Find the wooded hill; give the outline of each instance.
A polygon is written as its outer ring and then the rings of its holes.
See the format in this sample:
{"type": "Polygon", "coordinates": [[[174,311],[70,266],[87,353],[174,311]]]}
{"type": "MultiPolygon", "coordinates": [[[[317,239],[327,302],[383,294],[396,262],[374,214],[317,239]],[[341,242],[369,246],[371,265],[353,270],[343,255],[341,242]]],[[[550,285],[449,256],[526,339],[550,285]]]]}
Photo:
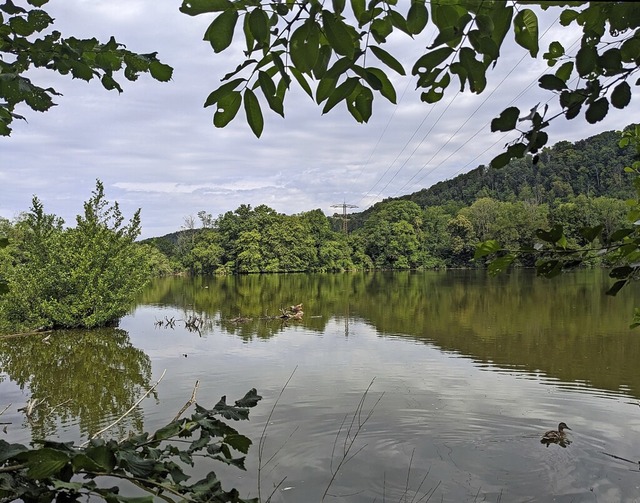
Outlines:
{"type": "Polygon", "coordinates": [[[512,249],[534,245],[537,230],[561,224],[570,243],[580,246],[584,244],[579,228],[604,224],[603,239],[607,239],[613,229],[624,225],[627,209],[624,200],[633,197],[632,175],[623,169],[633,163],[633,149],[619,149],[620,132],[609,131],[575,143],[564,141],[542,151],[538,157],[516,160],[500,170],[480,166],[470,172],[409,195],[380,202],[363,212],[350,215],[348,236],[341,232],[341,215],[327,217],[318,209],[294,215],[283,215],[264,205],[254,207],[243,205],[216,218],[203,211],[199,212],[200,229],[193,219],[190,229],[146,241],[155,246],[170,259],[174,270],[188,270],[196,274],[358,270],[375,268],[394,269],[479,266],[472,260],[476,244],[491,238],[512,249]]]}
{"type": "MultiPolygon", "coordinates": [[[[543,149],[534,165],[532,156],[511,161],[505,168],[495,169],[483,165],[449,180],[439,182],[430,187],[396,199],[413,201],[423,208],[430,206],[447,206],[459,208],[473,204],[478,198],[489,197],[498,201],[525,201],[537,204],[549,204],[577,196],[598,197],[604,196],[623,200],[633,196],[632,175],[624,173],[624,167],[631,165],[634,159],[634,150],[619,148],[620,131],[608,131],[576,142],[561,141],[551,147],[543,149]]],[[[362,226],[371,212],[379,205],[395,199],[389,198],[362,212],[350,214],[350,229],[354,230],[362,226]]],[[[334,213],[334,218],[339,219],[340,215],[334,213]]],[[[334,225],[335,230],[339,230],[339,225],[334,225]]]]}

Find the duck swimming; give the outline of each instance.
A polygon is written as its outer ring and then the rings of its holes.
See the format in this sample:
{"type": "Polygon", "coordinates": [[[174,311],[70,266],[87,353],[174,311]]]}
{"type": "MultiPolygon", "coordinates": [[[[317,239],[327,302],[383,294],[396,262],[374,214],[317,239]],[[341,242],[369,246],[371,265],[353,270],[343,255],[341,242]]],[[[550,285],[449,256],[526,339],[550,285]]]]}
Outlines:
{"type": "Polygon", "coordinates": [[[553,443],[557,443],[564,447],[565,445],[571,443],[566,437],[564,430],[571,430],[571,428],[567,426],[567,424],[561,421],[558,426],[558,430],[551,430],[546,432],[541,439],[541,443],[547,444],[553,443]]]}

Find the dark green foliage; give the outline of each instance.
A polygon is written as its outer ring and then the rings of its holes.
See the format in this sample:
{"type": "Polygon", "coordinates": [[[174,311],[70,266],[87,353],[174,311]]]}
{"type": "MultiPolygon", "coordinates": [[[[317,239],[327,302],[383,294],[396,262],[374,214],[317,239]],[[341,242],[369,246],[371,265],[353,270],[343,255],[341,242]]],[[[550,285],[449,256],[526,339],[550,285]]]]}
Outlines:
{"type": "Polygon", "coordinates": [[[196,412],[188,418],[176,419],[153,433],[132,434],[122,441],[94,439],[79,447],[72,444],[38,440],[32,448],[17,444],[10,444],[0,439],[0,500],[5,501],[20,499],[26,502],[51,501],[79,501],[91,497],[110,502],[131,502],[132,498],[121,495],[118,487],[109,487],[104,485],[118,479],[129,481],[147,495],[134,500],[151,502],[158,497],[168,501],[175,500],[249,503],[258,501],[241,499],[235,489],[224,490],[215,473],[211,470],[200,480],[193,482],[186,468],[197,466],[200,459],[215,460],[244,470],[244,457],[235,453],[246,454],[252,442],[218,417],[234,420],[248,420],[249,408],[256,406],[261,398],[253,388],[232,406],[227,404],[224,396],[211,410],[196,404],[196,412]]]}
{"type": "Polygon", "coordinates": [[[116,79],[118,73],[122,71],[125,79],[135,82],[141,73],[148,73],[156,80],[163,82],[170,81],[173,68],[160,62],[154,53],[140,54],[129,51],[112,37],[106,44],[95,39],[78,39],[74,37],[65,37],[58,31],[49,29],[55,21],[41,8],[48,0],[8,0],[0,6],[0,135],[9,135],[13,119],[25,119],[15,112],[16,106],[23,104],[35,111],[44,112],[54,106],[54,97],[60,94],[54,89],[39,86],[25,76],[31,68],[45,68],[60,74],[87,81],[98,78],[105,89],[122,92],[122,87],[116,79]],[[39,36],[43,31],[49,34],[39,36]]]}
{"type": "Polygon", "coordinates": [[[77,217],[75,228],[63,228],[63,221],[54,215],[46,214],[40,201],[34,197],[31,210],[15,226],[13,233],[15,244],[9,247],[9,255],[3,265],[9,291],[0,301],[0,318],[9,326],[29,328],[39,327],[58,328],[98,327],[113,324],[128,311],[149,277],[149,263],[142,247],[134,242],[140,231],[139,210],[126,225],[117,203],[111,205],[105,200],[103,184],[98,180],[93,196],[84,204],[84,214],[77,217]]]}
{"type": "Polygon", "coordinates": [[[217,13],[204,36],[216,53],[226,50],[240,33],[236,26],[238,20],[243,18],[244,49],[235,69],[223,77],[223,82],[210,96],[205,106],[218,101],[224,105],[214,113],[214,125],[224,128],[236,115],[241,101],[245,104],[246,120],[256,136],[261,136],[264,122],[257,94],[262,94],[270,108],[283,117],[285,94],[295,81],[326,113],[342,103],[357,122],[366,122],[370,118],[376,93],[395,104],[396,92],[384,69],[365,66],[373,55],[389,69],[404,75],[405,70],[396,57],[383,47],[396,31],[412,37],[433,27],[436,37],[426,51],[421,47],[411,69],[423,102],[431,104],[441,100],[450,86],[458,82],[461,90],[479,94],[485,90],[490,69],[497,63],[505,37],[511,30],[516,43],[533,58],[543,58],[554,71],[539,78],[540,87],[556,95],[562,112],[546,118],[547,107],[540,111],[536,108],[525,118],[518,107],[507,108],[492,122],[491,131],[519,131],[521,135],[490,163],[495,167],[505,166],[511,159],[539,153],[549,140],[545,130],[551,121],[563,115],[571,120],[583,112],[587,123],[601,122],[612,106],[621,110],[631,103],[632,91],[630,84],[639,70],[640,46],[637,30],[640,25],[640,16],[631,2],[569,2],[527,1],[527,8],[502,1],[461,0],[454,2],[425,2],[421,0],[398,5],[394,2],[337,1],[327,5],[319,1],[274,3],[265,1],[223,0],[210,2],[183,0],[181,11],[190,15],[217,13]],[[552,41],[540,56],[539,9],[556,11],[562,27],[581,31],[583,36],[577,49],[566,48],[558,41],[552,41]]]}
{"type": "Polygon", "coordinates": [[[632,175],[624,172],[624,167],[633,163],[633,151],[619,147],[620,132],[608,131],[574,143],[564,141],[542,151],[536,164],[532,163],[532,158],[511,161],[506,167],[499,169],[481,166],[469,172],[403,197],[415,202],[422,207],[442,205],[452,201],[469,207],[478,197],[486,196],[502,201],[524,200],[539,204],[553,204],[558,200],[581,194],[591,197],[603,196],[622,199],[633,197],[632,175]]]}

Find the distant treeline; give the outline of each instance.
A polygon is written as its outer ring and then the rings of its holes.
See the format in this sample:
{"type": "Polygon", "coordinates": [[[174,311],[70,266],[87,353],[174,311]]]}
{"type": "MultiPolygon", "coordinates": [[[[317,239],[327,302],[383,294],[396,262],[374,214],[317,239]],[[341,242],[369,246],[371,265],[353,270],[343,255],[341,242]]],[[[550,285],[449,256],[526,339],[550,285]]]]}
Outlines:
{"type": "Polygon", "coordinates": [[[187,270],[195,274],[325,271],[339,271],[365,269],[410,269],[478,266],[472,259],[477,242],[492,239],[498,240],[507,248],[532,246],[537,229],[560,224],[564,226],[566,235],[575,244],[582,244],[578,228],[604,224],[603,240],[615,228],[623,226],[626,216],[625,200],[633,196],[632,175],[625,173],[624,167],[633,164],[633,150],[618,148],[620,133],[611,131],[574,143],[564,141],[544,150],[535,161],[532,157],[514,161],[504,168],[497,170],[481,166],[468,173],[409,195],[380,202],[363,212],[350,215],[348,235],[342,234],[340,216],[328,217],[319,209],[292,215],[281,214],[264,205],[254,207],[243,205],[216,218],[202,210],[199,214],[200,226],[193,220],[186,230],[145,241],[156,246],[172,264],[158,270],[187,270]]]}

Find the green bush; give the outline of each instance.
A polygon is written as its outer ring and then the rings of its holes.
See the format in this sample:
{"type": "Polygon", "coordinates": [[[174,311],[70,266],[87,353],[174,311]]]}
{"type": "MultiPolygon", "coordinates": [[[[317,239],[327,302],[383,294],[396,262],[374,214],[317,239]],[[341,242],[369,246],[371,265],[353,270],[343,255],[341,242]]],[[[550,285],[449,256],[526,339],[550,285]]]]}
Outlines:
{"type": "Polygon", "coordinates": [[[105,198],[103,184],[98,180],[91,197],[84,205],[84,214],[76,216],[76,227],[64,229],[62,219],[45,213],[41,202],[34,196],[31,209],[15,224],[8,249],[11,260],[4,260],[3,272],[9,291],[0,299],[0,316],[5,326],[19,329],[46,328],[89,328],[112,325],[128,312],[135,298],[150,277],[150,266],[143,248],[134,242],[140,231],[140,219],[139,210],[126,225],[117,203],[110,204],[105,198]]]}

